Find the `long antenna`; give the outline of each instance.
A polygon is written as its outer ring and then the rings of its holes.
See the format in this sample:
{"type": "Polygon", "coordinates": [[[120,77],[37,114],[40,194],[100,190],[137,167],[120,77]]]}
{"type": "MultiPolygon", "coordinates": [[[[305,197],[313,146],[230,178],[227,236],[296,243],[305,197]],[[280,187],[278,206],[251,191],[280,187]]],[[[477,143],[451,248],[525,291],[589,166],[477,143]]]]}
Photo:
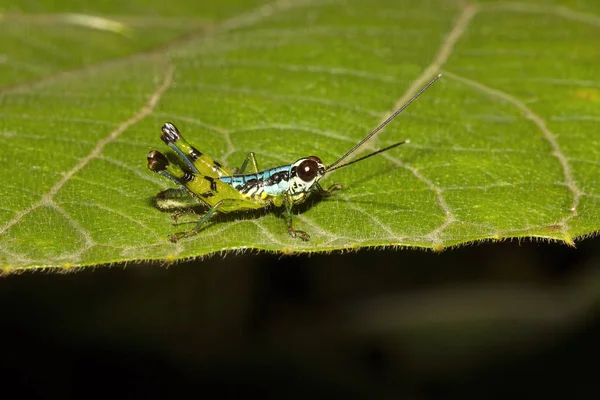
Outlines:
{"type": "Polygon", "coordinates": [[[395,143],[382,149],[376,151],[364,156],[341,165],[339,165],[333,168],[328,168],[325,172],[330,172],[350,165],[371,157],[378,154],[386,151],[406,143],[410,143],[410,139],[409,141],[408,139],[403,141],[395,143]]]}
{"type": "MultiPolygon", "coordinates": [[[[326,172],[330,171],[338,168],[332,168],[334,167],[354,152],[360,147],[367,141],[381,130],[425,91],[437,80],[442,76],[439,74],[435,77],[428,83],[416,94],[401,107],[397,110],[362,140],[346,153],[333,163],[326,168],[326,172]]],[[[368,156],[374,155],[394,147],[405,142],[401,142],[391,146],[385,149],[375,152],[368,156]]],[[[368,157],[367,156],[360,159],[361,160],[368,157]]],[[[349,165],[349,163],[344,165],[349,165]]]]}

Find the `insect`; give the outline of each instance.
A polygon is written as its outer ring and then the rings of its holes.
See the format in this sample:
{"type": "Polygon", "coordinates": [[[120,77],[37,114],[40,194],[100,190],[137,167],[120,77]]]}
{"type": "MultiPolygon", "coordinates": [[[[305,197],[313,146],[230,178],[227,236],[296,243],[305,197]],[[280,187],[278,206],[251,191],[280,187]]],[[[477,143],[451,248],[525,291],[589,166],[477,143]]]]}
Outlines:
{"type": "Polygon", "coordinates": [[[254,153],[248,153],[240,168],[232,171],[201,152],[184,139],[174,124],[168,122],[163,125],[160,138],[178,155],[182,162],[182,166],[170,162],[164,154],[155,150],[151,151],[147,157],[149,169],[164,176],[176,183],[180,187],[165,190],[157,194],[155,204],[160,210],[176,212],[173,216],[176,220],[183,210],[189,210],[200,205],[208,206],[208,211],[200,217],[194,228],[188,231],[175,233],[169,236],[172,242],[196,235],[210,218],[216,214],[260,209],[272,206],[279,207],[284,206],[290,236],[306,241],[310,238],[308,233],[294,228],[292,217],[292,207],[305,201],[311,193],[316,192],[326,197],[343,187],[339,184],[334,184],[325,190],[318,182],[327,174],[337,169],[348,166],[408,142],[404,141],[396,143],[344,164],[339,164],[352,154],[368,140],[381,130],[435,82],[442,75],[437,75],[407,102],[351,149],[331,164],[327,165],[317,156],[303,157],[292,163],[260,171],[254,153]],[[249,163],[252,171],[245,173],[249,163]]]}

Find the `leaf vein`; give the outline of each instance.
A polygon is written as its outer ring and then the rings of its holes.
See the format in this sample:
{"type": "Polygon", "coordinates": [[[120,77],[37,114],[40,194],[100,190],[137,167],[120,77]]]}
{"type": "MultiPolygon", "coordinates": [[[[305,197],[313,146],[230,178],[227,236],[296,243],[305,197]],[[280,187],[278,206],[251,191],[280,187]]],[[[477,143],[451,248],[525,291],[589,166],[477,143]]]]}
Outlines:
{"type": "Polygon", "coordinates": [[[71,178],[74,175],[87,165],[90,161],[100,156],[105,146],[113,141],[117,138],[130,127],[148,116],[153,110],[159,101],[161,97],[172,84],[174,68],[170,65],[165,71],[162,81],[155,91],[144,105],[135,113],[130,118],[123,122],[107,136],[98,141],[96,145],[88,155],[83,158],[70,170],[63,174],[61,179],[36,203],[30,207],[21,211],[11,220],[0,228],[0,235],[8,229],[17,223],[25,216],[42,205],[50,205],[54,204],[54,196],[71,178]]]}
{"type": "Polygon", "coordinates": [[[582,192],[575,181],[569,160],[562,151],[554,133],[550,131],[544,119],[537,114],[523,102],[512,95],[503,91],[499,90],[450,72],[446,71],[446,75],[455,80],[494,97],[504,100],[516,107],[523,113],[524,117],[528,119],[534,123],[542,134],[544,139],[548,142],[552,150],[551,155],[555,157],[561,166],[565,184],[572,195],[572,202],[570,208],[571,212],[560,221],[564,234],[567,235],[567,225],[568,221],[578,216],[577,209],[582,192]]]}

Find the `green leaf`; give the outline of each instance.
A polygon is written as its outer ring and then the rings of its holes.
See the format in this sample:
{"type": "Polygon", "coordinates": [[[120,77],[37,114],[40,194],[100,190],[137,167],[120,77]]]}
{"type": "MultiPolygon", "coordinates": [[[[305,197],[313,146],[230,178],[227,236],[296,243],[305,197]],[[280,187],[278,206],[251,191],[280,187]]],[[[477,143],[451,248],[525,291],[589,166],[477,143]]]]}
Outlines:
{"type": "Polygon", "coordinates": [[[69,267],[144,260],[170,261],[225,251],[253,249],[290,253],[387,246],[407,246],[440,249],[480,240],[528,237],[560,240],[572,246],[575,239],[596,233],[600,226],[599,156],[600,86],[598,82],[600,13],[599,2],[520,2],[373,1],[283,0],[261,5],[259,1],[185,2],[136,2],[89,5],[71,0],[55,3],[38,2],[6,5],[0,21],[0,158],[3,174],[0,211],[0,266],[5,271],[35,267],[69,267]],[[167,235],[193,226],[174,226],[169,215],[152,207],[152,196],[173,184],[146,169],[146,155],[150,149],[166,150],[158,135],[161,124],[172,120],[198,148],[229,166],[239,166],[249,151],[255,152],[261,168],[286,164],[313,153],[329,164],[359,141],[441,70],[445,76],[362,149],[372,151],[408,137],[410,143],[331,174],[323,185],[340,182],[345,188],[328,199],[313,198],[298,209],[294,224],[312,235],[309,243],[290,238],[280,210],[218,217],[196,237],[172,244],[167,235]]]}

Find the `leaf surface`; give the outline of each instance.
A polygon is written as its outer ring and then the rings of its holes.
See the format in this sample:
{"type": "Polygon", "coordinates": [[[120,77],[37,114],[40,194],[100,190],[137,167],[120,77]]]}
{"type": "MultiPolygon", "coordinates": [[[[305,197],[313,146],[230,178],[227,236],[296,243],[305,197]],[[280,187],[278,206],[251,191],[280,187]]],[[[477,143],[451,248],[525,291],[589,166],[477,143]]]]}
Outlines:
{"type": "Polygon", "coordinates": [[[480,240],[533,237],[567,242],[597,232],[600,225],[599,157],[600,85],[596,79],[600,56],[600,5],[596,2],[557,2],[552,6],[535,2],[478,2],[463,4],[441,1],[286,0],[267,3],[240,0],[200,3],[190,1],[87,5],[74,1],[51,5],[5,5],[0,36],[0,153],[3,175],[0,215],[0,265],[5,271],[35,267],[69,267],[144,260],[171,261],[219,252],[253,249],[290,253],[386,246],[411,246],[438,249],[480,240]],[[439,71],[445,76],[362,149],[362,154],[408,138],[411,143],[330,174],[322,184],[342,183],[344,190],[327,199],[314,198],[298,208],[295,225],[311,234],[309,243],[290,238],[280,210],[219,216],[196,237],[172,244],[167,235],[194,225],[174,226],[170,216],[152,207],[152,196],[173,184],[146,169],[146,155],[151,149],[167,150],[157,134],[164,121],[175,122],[185,136],[201,150],[231,167],[239,166],[249,151],[255,152],[261,169],[286,164],[308,155],[317,155],[327,163],[333,162],[406,101],[439,71]]]}

